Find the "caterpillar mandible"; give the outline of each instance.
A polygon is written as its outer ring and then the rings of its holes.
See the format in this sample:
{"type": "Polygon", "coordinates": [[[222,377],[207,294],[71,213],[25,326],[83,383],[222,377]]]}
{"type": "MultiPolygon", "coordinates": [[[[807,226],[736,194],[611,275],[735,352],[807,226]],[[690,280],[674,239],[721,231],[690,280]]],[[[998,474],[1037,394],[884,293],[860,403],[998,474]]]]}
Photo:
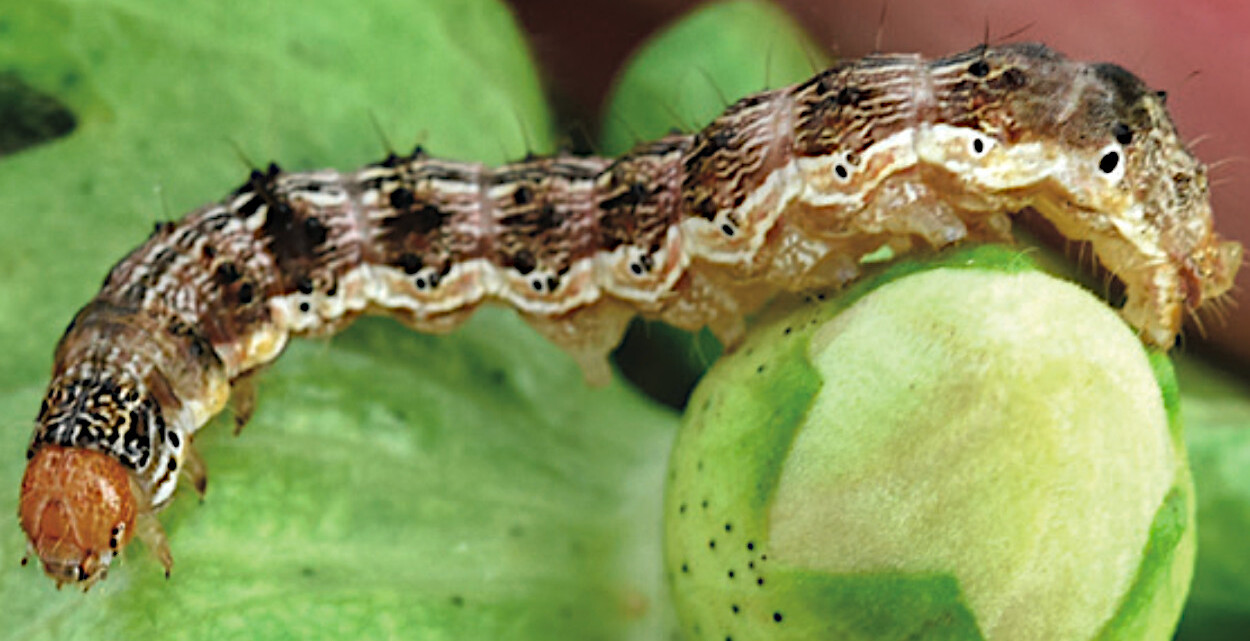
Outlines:
{"type": "Polygon", "coordinates": [[[227,198],[156,227],[146,241],[112,269],[98,295],[78,313],[57,347],[54,371],[28,451],[19,514],[29,548],[55,582],[90,585],[104,577],[113,558],[136,536],[151,546],[168,572],[173,560],[155,514],[170,503],[180,474],[202,489],[207,475],[191,439],[236,394],[247,395],[247,378],[279,357],[291,335],[330,334],[365,313],[386,313],[422,332],[450,332],[483,303],[504,302],[577,359],[591,383],[608,380],[607,355],[633,316],[642,315],[688,329],[708,327],[729,347],[741,338],[745,316],[777,292],[841,286],[857,277],[862,256],[886,246],[901,254],[918,243],[938,248],[960,242],[1009,240],[1011,213],[1032,206],[1069,239],[1090,242],[1101,263],[1126,284],[1124,316],[1152,346],[1170,347],[1186,314],[1228,291],[1241,260],[1241,247],[1213,232],[1205,169],[1181,143],[1160,96],[1118,65],[1071,62],[1040,44],[976,48],[931,62],[914,55],[877,55],[841,63],[799,84],[742,98],[700,131],[643,144],[616,159],[555,155],[494,167],[432,159],[419,149],[351,172],[256,170],[227,198]]]}

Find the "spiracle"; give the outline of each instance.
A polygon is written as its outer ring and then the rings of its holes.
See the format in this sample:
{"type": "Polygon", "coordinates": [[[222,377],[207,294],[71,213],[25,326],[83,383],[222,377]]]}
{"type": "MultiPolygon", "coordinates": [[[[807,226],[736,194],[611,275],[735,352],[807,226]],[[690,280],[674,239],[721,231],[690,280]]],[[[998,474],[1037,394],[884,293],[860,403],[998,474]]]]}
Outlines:
{"type": "Polygon", "coordinates": [[[227,197],[163,225],[112,269],[96,297],[80,310],[57,347],[54,371],[29,449],[19,512],[31,551],[57,583],[94,583],[133,536],[144,540],[168,569],[173,562],[155,514],[171,502],[180,473],[202,492],[207,476],[191,439],[234,395],[247,397],[247,378],[279,357],[291,335],[331,334],[365,313],[385,313],[422,332],[449,332],[484,303],[505,303],[577,359],[592,384],[608,381],[606,358],[636,314],[688,329],[709,328],[730,348],[741,339],[745,316],[778,292],[841,286],[857,277],[863,256],[888,246],[897,255],[915,247],[1011,239],[1010,214],[1032,207],[1068,239],[1089,242],[1103,266],[1125,283],[1123,316],[1151,346],[1170,348],[1185,315],[1228,291],[1241,260],[1241,247],[1214,233],[1205,169],[1182,144],[1160,96],[1118,65],[1072,62],[1039,44],[973,48],[932,62],[915,55],[877,55],[845,61],[797,85],[747,96],[693,135],[671,135],[612,158],[554,155],[492,167],[430,158],[420,149],[351,172],[256,170],[227,197]]]}

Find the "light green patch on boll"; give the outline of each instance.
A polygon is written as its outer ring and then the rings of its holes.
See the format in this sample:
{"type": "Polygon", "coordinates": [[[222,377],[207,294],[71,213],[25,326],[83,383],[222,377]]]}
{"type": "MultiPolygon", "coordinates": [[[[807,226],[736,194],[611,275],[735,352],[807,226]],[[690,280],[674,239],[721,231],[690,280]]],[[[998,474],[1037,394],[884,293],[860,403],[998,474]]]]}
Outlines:
{"type": "Polygon", "coordinates": [[[665,517],[667,563],[684,630],[690,639],[1063,639],[1169,639],[1189,585],[1194,551],[1192,489],[1179,425],[1175,381],[1166,356],[1150,354],[1111,309],[1086,291],[1036,270],[1017,250],[983,247],[896,266],[827,303],[806,306],[762,320],[741,349],[715,366],[696,392],[672,456],[665,517]]]}

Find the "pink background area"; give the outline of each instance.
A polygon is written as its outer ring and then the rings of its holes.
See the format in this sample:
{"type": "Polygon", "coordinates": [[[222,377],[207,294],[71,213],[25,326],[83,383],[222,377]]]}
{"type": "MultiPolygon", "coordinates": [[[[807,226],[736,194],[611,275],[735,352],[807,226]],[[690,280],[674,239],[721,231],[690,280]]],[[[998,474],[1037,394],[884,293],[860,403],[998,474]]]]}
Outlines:
{"type": "MultiPolygon", "coordinates": [[[[1139,75],[1152,87],[1168,91],[1168,103],[1183,137],[1198,142],[1194,152],[1212,167],[1213,198],[1218,229],[1228,237],[1250,244],[1250,133],[1250,4],[1237,0],[1182,1],[1178,0],[1055,0],[1030,2],[999,0],[895,0],[885,1],[809,0],[779,0],[815,38],[839,56],[856,57],[873,51],[880,30],[882,51],[919,52],[929,56],[948,54],[983,42],[988,25],[990,42],[1023,29],[1013,40],[1041,41],[1077,59],[1115,62],[1139,75]]],[[[698,3],[684,0],[624,0],[617,2],[576,0],[514,0],[513,4],[531,37],[555,95],[593,123],[616,70],[647,36],[698,3]]],[[[1238,364],[1244,373],[1250,357],[1250,269],[1243,269],[1238,279],[1240,306],[1222,324],[1204,315],[1209,335],[1207,345],[1197,344],[1197,331],[1187,331],[1186,350],[1208,352],[1238,364]]]]}

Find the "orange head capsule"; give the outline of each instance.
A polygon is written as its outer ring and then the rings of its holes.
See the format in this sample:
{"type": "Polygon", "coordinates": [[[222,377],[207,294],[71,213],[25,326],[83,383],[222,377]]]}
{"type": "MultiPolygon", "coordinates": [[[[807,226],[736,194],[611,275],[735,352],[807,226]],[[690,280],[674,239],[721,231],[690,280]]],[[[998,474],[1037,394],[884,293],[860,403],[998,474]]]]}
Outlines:
{"type": "Polygon", "coordinates": [[[128,471],[118,461],[101,452],[46,444],[36,451],[28,463],[22,483],[19,510],[20,523],[28,538],[28,550],[38,556],[47,574],[57,582],[58,587],[65,583],[81,583],[85,589],[104,576],[113,557],[129,542],[135,531],[136,508],[128,471]]]}

